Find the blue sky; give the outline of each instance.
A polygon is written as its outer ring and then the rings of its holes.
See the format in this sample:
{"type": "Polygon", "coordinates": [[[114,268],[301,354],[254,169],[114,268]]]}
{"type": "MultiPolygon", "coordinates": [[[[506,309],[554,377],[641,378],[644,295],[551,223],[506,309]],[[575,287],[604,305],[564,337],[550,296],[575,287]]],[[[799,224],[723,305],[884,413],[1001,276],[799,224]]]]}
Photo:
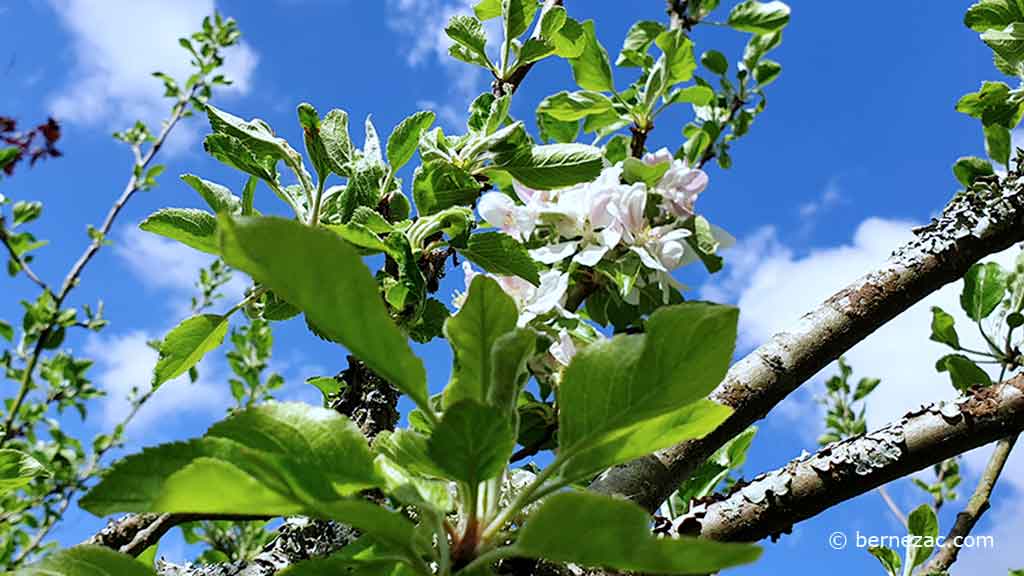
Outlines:
{"type": "MultiPolygon", "coordinates": [[[[960,22],[967,3],[926,1],[851,3],[792,0],[793,18],[775,58],[784,65],[782,77],[769,88],[767,110],[734,149],[732,170],[710,169],[711,185],[700,201],[699,210],[741,240],[715,279],[699,271],[685,273],[693,294],[741,304],[741,351],[749,350],[841,286],[879,263],[909,234],[909,227],[937,213],[957,188],[949,167],[959,155],[983,155],[980,125],[952,108],[960,95],[997,76],[988,51],[960,22]]],[[[20,173],[2,189],[11,198],[44,200],[47,209],[34,231],[52,243],[37,256],[36,272],[56,282],[84,247],[86,224],[99,222],[128,177],[129,151],[108,136],[140,116],[155,123],[164,109],[150,71],[184,72],[176,38],[193,29],[215,0],[10,0],[0,0],[0,112],[32,124],[52,113],[64,122],[63,158],[20,173]]],[[[417,109],[433,108],[445,124],[458,123],[468,100],[487,87],[486,78],[444,56],[443,21],[469,0],[218,0],[215,7],[239,20],[246,44],[229,55],[228,69],[238,83],[217,104],[241,116],[260,116],[298,146],[300,135],[293,109],[308,100],[322,111],[340,106],[357,121],[370,113],[383,133],[417,109]]],[[[100,337],[75,337],[68,344],[99,359],[92,376],[113,393],[83,428],[93,433],[125,408],[115,397],[133,384],[147,381],[153,358],[143,343],[181,320],[196,268],[208,259],[134,230],[135,224],[160,206],[199,206],[196,196],[174,176],[189,171],[239,189],[244,179],[203,155],[198,139],[206,128],[197,120],[177,134],[163,157],[169,168],[157,188],[134,198],[115,227],[114,246],[95,259],[73,299],[76,304],[105,300],[111,325],[100,337]]],[[[929,305],[957,309],[953,287],[921,304],[849,353],[857,373],[884,378],[868,409],[872,426],[881,425],[917,405],[952,394],[931,367],[941,351],[927,339],[929,305]]],[[[832,531],[878,535],[901,533],[876,494],[867,494],[802,524],[776,544],[766,543],[764,560],[733,574],[773,574],[794,566],[831,562],[833,574],[881,573],[864,550],[832,551],[826,541],[832,531]]],[[[222,414],[229,401],[223,360],[205,361],[199,384],[169,383],[131,432],[135,443],[196,435],[222,414]]],[[[764,422],[745,470],[749,477],[815,448],[821,417],[813,399],[821,378],[807,385],[764,422]]],[[[995,509],[982,521],[981,530],[996,535],[996,550],[966,551],[960,573],[999,573],[1024,563],[1010,545],[1021,527],[1024,462],[1017,456],[997,491],[995,509]]],[[[275,367],[289,378],[283,397],[316,401],[316,393],[301,382],[305,377],[336,372],[344,366],[343,352],[306,335],[300,323],[290,322],[276,328],[275,367]]],[[[573,17],[596,19],[599,37],[614,52],[633,20],[665,18],[661,0],[568,0],[573,17]]],[[[567,63],[551,60],[536,67],[514,101],[513,114],[531,123],[535,105],[546,95],[573,86],[567,63]]],[[[739,54],[745,35],[708,25],[694,33],[698,48],[739,54]]],[[[23,280],[1,279],[0,319],[17,320],[20,311],[13,297],[30,297],[33,286],[23,280]]],[[[661,118],[649,145],[678,147],[685,110],[661,118]]],[[[77,509],[56,536],[64,543],[78,542],[102,523],[77,509]]],[[[446,380],[449,360],[443,342],[421,348],[436,387],[446,380]]],[[[890,488],[907,511],[925,500],[906,480],[890,488]]],[[[967,480],[975,478],[986,456],[982,452],[966,458],[967,480]]],[[[265,188],[257,202],[264,211],[281,211],[265,188]]],[[[460,272],[446,279],[442,295],[462,285],[460,272]]],[[[954,503],[942,515],[944,529],[953,521],[954,503]]],[[[173,541],[164,552],[182,553],[173,541]]]]}

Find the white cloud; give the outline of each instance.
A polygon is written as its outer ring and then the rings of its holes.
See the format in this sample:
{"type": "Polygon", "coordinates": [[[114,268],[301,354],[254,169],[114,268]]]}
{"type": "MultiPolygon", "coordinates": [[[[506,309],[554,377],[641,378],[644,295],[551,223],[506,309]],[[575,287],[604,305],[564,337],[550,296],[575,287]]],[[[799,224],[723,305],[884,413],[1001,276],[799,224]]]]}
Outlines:
{"type": "MultiPolygon", "coordinates": [[[[174,317],[183,317],[187,314],[190,300],[195,293],[199,269],[209,265],[214,258],[174,241],[141,230],[133,226],[122,229],[114,248],[115,253],[147,289],[167,292],[167,303],[174,317]]],[[[247,282],[243,274],[235,273],[229,283],[222,288],[226,301],[235,302],[242,298],[247,282]]]]}
{"type": "MultiPolygon", "coordinates": [[[[157,361],[157,352],[147,345],[148,341],[158,336],[140,330],[118,335],[92,335],[86,344],[86,353],[96,360],[99,370],[95,380],[107,394],[101,402],[102,425],[106,430],[122,421],[130,412],[131,404],[128,398],[133,389],[147,390],[151,381],[153,369],[157,361]]],[[[142,430],[150,430],[192,415],[220,415],[232,402],[224,379],[216,377],[217,369],[205,360],[199,367],[200,379],[192,384],[186,375],[164,384],[142,408],[132,422],[128,431],[133,437],[142,430]]]]}
{"type": "MultiPolygon", "coordinates": [[[[71,33],[74,59],[70,82],[51,101],[52,112],[62,120],[87,125],[99,125],[125,128],[136,119],[147,121],[154,130],[169,108],[160,82],[150,75],[155,71],[161,71],[179,79],[187,78],[192,72],[187,53],[178,45],[178,39],[200,28],[203,17],[214,12],[214,0],[49,0],[61,22],[71,33]]],[[[243,42],[225,52],[225,73],[235,84],[222,90],[227,93],[245,94],[249,91],[253,72],[258,59],[252,48],[243,42]]],[[[176,140],[180,143],[185,139],[180,134],[176,140]]]]}
{"type": "MultiPolygon", "coordinates": [[[[726,255],[726,268],[722,276],[702,288],[702,296],[712,300],[736,302],[741,310],[738,347],[743,351],[751,349],[795,323],[802,315],[857,278],[882,264],[894,249],[912,237],[910,222],[872,218],[861,223],[849,244],[814,250],[804,256],[798,256],[779,241],[773,228],[763,228],[742,241],[726,255]]],[[[920,405],[956,396],[946,376],[935,371],[935,361],[950,350],[944,346],[929,340],[932,306],[938,306],[955,316],[962,345],[984,350],[984,341],[960,309],[959,294],[962,284],[958,282],[947,286],[929,296],[875,332],[845,354],[855,371],[855,377],[869,376],[882,378],[882,383],[869,398],[867,414],[869,428],[876,428],[896,419],[920,405]]],[[[833,365],[828,367],[783,404],[778,415],[798,420],[809,438],[815,438],[822,430],[820,411],[813,406],[814,395],[821,392],[823,379],[836,371],[833,365]]],[[[991,259],[1009,267],[1019,251],[1015,247],[995,256],[991,259]]],[[[977,471],[983,465],[984,456],[972,456],[966,460],[969,467],[977,471]]],[[[1018,458],[1010,467],[1022,466],[1014,481],[1024,486],[1024,460],[1018,458]]]]}
{"type": "MultiPolygon", "coordinates": [[[[406,61],[410,67],[420,67],[433,63],[442,67],[448,79],[447,92],[419,102],[418,106],[434,110],[442,121],[452,127],[461,125],[465,121],[467,105],[480,93],[486,90],[486,77],[482,68],[456,60],[447,54],[452,41],[445,34],[444,29],[449,19],[455,14],[471,14],[474,0],[387,0],[390,15],[387,26],[405,38],[406,61]]],[[[490,39],[500,38],[500,32],[495,19],[484,24],[490,39]]]]}
{"type": "Polygon", "coordinates": [[[819,197],[811,201],[805,202],[799,206],[799,214],[802,220],[801,233],[805,235],[809,234],[815,226],[819,218],[844,202],[839,183],[838,178],[832,178],[826,185],[819,197]]]}

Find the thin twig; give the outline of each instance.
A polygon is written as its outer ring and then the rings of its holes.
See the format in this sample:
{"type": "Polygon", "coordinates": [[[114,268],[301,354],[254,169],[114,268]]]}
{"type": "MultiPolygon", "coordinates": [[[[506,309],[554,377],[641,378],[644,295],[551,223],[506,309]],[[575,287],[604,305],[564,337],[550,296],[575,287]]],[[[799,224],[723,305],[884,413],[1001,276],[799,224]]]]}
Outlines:
{"type": "MultiPolygon", "coordinates": [[[[117,217],[130,199],[141,188],[140,177],[158,153],[171,131],[182,118],[191,99],[204,84],[200,81],[185,95],[179,98],[172,110],[171,116],[165,122],[161,131],[148,150],[145,155],[138,156],[131,175],[121,195],[110,209],[103,223],[83,253],[69,271],[62,284],[61,290],[55,297],[55,308],[59,309],[69,294],[75,287],[85,267],[102,247],[117,217]]],[[[19,391],[5,417],[2,436],[0,436],[0,448],[13,437],[13,423],[32,386],[32,376],[41,356],[44,346],[56,325],[52,322],[41,331],[22,375],[19,391]]]]}
{"type": "Polygon", "coordinates": [[[957,559],[964,538],[968,536],[981,517],[990,507],[991,494],[1017,439],[1017,435],[998,441],[974,492],[964,509],[958,514],[954,524],[948,533],[941,547],[920,573],[927,574],[947,572],[957,559]]]}
{"type": "Polygon", "coordinates": [[[11,258],[14,262],[25,274],[29,279],[39,286],[42,290],[46,292],[50,291],[49,286],[32,270],[27,261],[19,255],[10,242],[8,232],[2,227],[0,227],[0,240],[7,249],[11,258]]]}
{"type": "Polygon", "coordinates": [[[885,486],[878,486],[877,491],[882,498],[892,514],[895,516],[902,526],[907,527],[908,523],[907,518],[889,494],[885,486]]]}

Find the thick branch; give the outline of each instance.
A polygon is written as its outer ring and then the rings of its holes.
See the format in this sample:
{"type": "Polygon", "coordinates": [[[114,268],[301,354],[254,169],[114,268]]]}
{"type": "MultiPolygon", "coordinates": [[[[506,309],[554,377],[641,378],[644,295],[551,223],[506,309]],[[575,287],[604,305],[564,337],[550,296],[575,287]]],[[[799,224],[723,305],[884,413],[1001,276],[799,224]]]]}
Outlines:
{"type": "Polygon", "coordinates": [[[956,196],[933,223],[914,230],[916,238],[900,248],[882,266],[843,289],[802,318],[792,329],[778,334],[733,366],[710,398],[735,410],[720,427],[702,439],[686,442],[653,455],[607,471],[590,486],[596,491],[625,495],[652,511],[718,447],[764,416],[795,389],[871,333],[939,288],[962,277],[973,263],[1024,240],[1024,194],[1021,177],[1009,181],[1002,192],[986,199],[973,193],[956,196]]]}
{"type": "Polygon", "coordinates": [[[796,459],[782,468],[759,476],[750,482],[737,485],[729,494],[716,496],[696,504],[689,512],[674,523],[673,532],[726,541],[752,541],[789,532],[795,523],[812,517],[842,502],[951,457],[1024,430],[1024,375],[1001,384],[978,390],[954,403],[938,403],[911,412],[899,421],[871,433],[828,445],[815,454],[796,459]]]}
{"type": "Polygon", "coordinates": [[[962,538],[967,536],[990,506],[990,496],[1017,439],[1016,434],[998,442],[981,478],[965,509],[958,514],[953,527],[949,531],[941,547],[932,559],[922,570],[921,574],[945,573],[956,562],[962,543],[962,538]]]}

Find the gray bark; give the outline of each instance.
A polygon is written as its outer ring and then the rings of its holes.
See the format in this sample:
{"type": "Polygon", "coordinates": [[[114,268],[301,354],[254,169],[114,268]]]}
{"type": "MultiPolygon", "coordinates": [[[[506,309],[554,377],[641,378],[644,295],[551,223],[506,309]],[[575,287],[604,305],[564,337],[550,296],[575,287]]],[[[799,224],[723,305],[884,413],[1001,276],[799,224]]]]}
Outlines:
{"type": "Polygon", "coordinates": [[[807,380],[884,324],[941,287],[962,277],[971,265],[1024,239],[1024,194],[1020,177],[1005,183],[1003,190],[982,196],[973,192],[959,195],[950,202],[939,217],[926,226],[914,230],[915,238],[895,251],[882,266],[833,295],[787,331],[779,333],[733,366],[720,386],[711,394],[711,399],[733,408],[734,412],[722,425],[702,439],[689,441],[607,471],[592,483],[591,490],[626,496],[653,512],[705,459],[726,442],[766,415],[783,399],[807,380]]]}
{"type": "Polygon", "coordinates": [[[755,541],[789,532],[795,523],[814,516],[837,504],[951,457],[1017,433],[1024,429],[1024,379],[1023,375],[1001,384],[976,390],[954,403],[937,403],[907,414],[901,420],[871,433],[828,445],[814,454],[801,457],[781,468],[759,476],[748,483],[739,483],[726,495],[716,495],[695,504],[688,513],[674,522],[672,533],[698,536],[722,541],[755,541]]]}

